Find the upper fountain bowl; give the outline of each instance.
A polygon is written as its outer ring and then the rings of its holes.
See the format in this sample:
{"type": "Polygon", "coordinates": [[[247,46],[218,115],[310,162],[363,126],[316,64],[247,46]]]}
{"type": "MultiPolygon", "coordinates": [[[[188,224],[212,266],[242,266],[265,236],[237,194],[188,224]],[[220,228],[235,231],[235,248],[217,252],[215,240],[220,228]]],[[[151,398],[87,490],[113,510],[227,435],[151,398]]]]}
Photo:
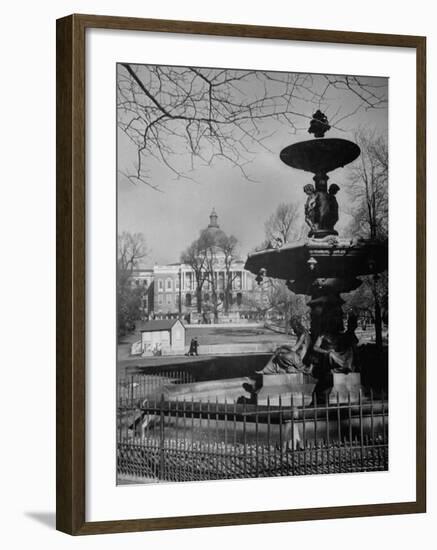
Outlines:
{"type": "Polygon", "coordinates": [[[280,154],[281,160],[286,164],[294,168],[314,173],[326,173],[348,164],[355,160],[360,154],[360,149],[357,144],[347,140],[335,138],[320,138],[292,144],[283,149],[280,154]]]}

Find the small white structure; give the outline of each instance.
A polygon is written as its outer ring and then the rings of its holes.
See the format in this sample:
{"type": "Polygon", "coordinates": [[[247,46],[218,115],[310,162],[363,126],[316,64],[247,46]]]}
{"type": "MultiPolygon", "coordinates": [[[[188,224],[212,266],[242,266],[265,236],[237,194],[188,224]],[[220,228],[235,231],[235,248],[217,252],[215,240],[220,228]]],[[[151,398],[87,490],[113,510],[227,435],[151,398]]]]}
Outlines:
{"type": "Polygon", "coordinates": [[[141,347],[143,355],[154,355],[184,353],[185,349],[185,325],[178,319],[171,319],[169,320],[154,320],[146,322],[141,332],[141,347]]]}

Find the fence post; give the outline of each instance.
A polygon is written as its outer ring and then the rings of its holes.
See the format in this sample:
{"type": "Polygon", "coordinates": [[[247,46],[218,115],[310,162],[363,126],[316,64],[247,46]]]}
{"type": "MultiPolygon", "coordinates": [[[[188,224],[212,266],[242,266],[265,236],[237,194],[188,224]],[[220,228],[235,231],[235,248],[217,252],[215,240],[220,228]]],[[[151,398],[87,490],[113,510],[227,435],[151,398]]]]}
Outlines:
{"type": "Polygon", "coordinates": [[[282,397],[283,396],[279,395],[279,458],[280,462],[279,475],[282,476],[283,474],[283,423],[282,402],[282,397]]]}
{"type": "MultiPolygon", "coordinates": [[[[330,409],[330,395],[328,395],[328,399],[325,403],[326,410],[325,408],[326,435],[325,449],[322,449],[322,457],[326,458],[327,473],[330,473],[330,463],[331,465],[330,456],[330,417],[329,413],[330,409]],[[325,450],[325,455],[324,453],[325,450]]],[[[322,445],[324,443],[322,440],[322,445]]]]}
{"type": "Polygon", "coordinates": [[[360,387],[359,392],[359,413],[360,435],[360,450],[361,468],[362,472],[364,469],[364,437],[363,416],[363,410],[362,395],[362,391],[360,387]]]}
{"type": "Polygon", "coordinates": [[[160,465],[159,478],[164,480],[165,472],[165,461],[164,446],[165,442],[164,435],[164,396],[165,395],[161,394],[160,405],[160,436],[159,441],[160,441],[159,445],[160,457],[160,465]]]}
{"type": "Polygon", "coordinates": [[[256,476],[258,479],[259,475],[259,427],[258,422],[259,424],[258,411],[258,402],[256,402],[255,407],[255,420],[256,424],[255,429],[256,433],[255,454],[256,463],[255,467],[256,471],[256,476]]]}
{"type": "MultiPolygon", "coordinates": [[[[303,474],[306,475],[307,473],[307,455],[306,420],[306,412],[305,397],[303,391],[301,395],[302,411],[302,441],[300,446],[303,450],[303,474]]],[[[317,409],[317,398],[316,393],[313,394],[314,404],[314,408],[317,409]]]]}
{"type": "Polygon", "coordinates": [[[291,475],[295,475],[295,436],[294,415],[295,415],[294,408],[294,404],[293,393],[291,393],[290,402],[290,414],[291,420],[290,418],[291,436],[291,444],[290,448],[291,452],[291,475]]]}
{"type": "Polygon", "coordinates": [[[340,405],[339,398],[339,392],[337,391],[336,401],[337,421],[337,433],[339,450],[338,459],[338,463],[339,473],[342,473],[342,459],[343,455],[342,442],[341,419],[340,405]]]}
{"type": "Polygon", "coordinates": [[[247,406],[246,401],[244,401],[243,406],[243,456],[244,464],[243,469],[245,479],[247,476],[247,437],[246,430],[247,406]]]}
{"type": "Polygon", "coordinates": [[[267,460],[268,468],[270,471],[272,467],[271,450],[271,424],[270,403],[270,397],[268,394],[267,399],[267,460]]]}

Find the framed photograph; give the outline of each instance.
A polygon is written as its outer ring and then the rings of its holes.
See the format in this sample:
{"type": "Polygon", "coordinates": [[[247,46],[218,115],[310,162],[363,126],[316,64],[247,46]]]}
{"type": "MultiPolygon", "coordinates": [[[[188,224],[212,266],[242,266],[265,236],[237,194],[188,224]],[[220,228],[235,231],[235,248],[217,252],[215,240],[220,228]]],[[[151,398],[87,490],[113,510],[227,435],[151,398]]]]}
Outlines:
{"type": "Polygon", "coordinates": [[[426,164],[426,41],[424,37],[83,15],[72,15],[57,21],[57,529],[73,535],[306,520],[425,512],[426,506],[425,268],[426,164]]]}

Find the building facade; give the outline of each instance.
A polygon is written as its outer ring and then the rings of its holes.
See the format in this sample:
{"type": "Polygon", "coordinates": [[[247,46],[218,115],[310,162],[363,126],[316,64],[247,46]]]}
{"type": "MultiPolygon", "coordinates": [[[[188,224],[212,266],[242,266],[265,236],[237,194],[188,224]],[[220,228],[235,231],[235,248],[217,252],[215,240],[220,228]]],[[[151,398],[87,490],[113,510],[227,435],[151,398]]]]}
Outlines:
{"type": "MultiPolygon", "coordinates": [[[[195,272],[191,266],[181,262],[164,265],[156,265],[152,268],[143,270],[137,269],[134,276],[138,282],[148,288],[144,303],[147,308],[147,318],[165,318],[177,316],[182,316],[187,322],[212,322],[217,312],[220,320],[236,321],[240,319],[257,319],[261,317],[263,308],[268,301],[262,286],[258,286],[254,275],[244,269],[245,260],[235,257],[226,267],[226,259],[224,254],[217,250],[215,254],[214,265],[214,286],[210,280],[210,273],[203,282],[200,295],[202,304],[198,308],[198,286],[195,272]],[[226,286],[229,292],[225,300],[226,286]],[[213,286],[216,290],[213,297],[213,286]]],[[[214,209],[210,216],[210,223],[205,230],[210,235],[219,237],[223,234],[217,222],[218,217],[214,209]]]]}

